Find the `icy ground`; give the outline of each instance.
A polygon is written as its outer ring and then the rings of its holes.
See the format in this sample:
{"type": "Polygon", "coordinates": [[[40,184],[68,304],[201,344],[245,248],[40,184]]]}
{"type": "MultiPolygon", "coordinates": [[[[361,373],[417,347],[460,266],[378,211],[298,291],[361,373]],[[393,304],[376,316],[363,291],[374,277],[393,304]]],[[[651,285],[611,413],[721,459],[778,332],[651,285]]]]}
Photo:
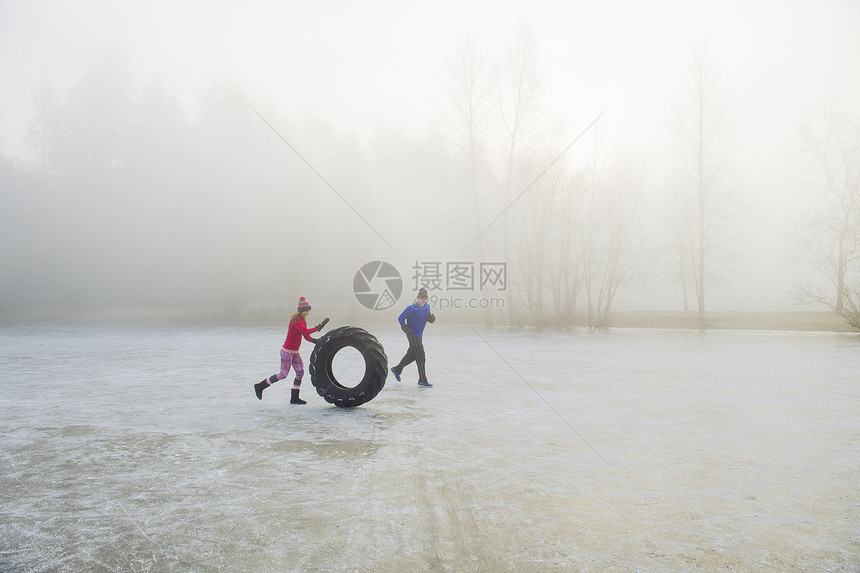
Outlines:
{"type": "MultiPolygon", "coordinates": [[[[309,405],[289,405],[289,382],[281,382],[256,400],[251,384],[276,371],[283,329],[108,326],[0,326],[0,571],[488,571],[670,571],[731,569],[745,571],[858,571],[860,555],[860,335],[651,330],[542,332],[435,325],[427,331],[428,374],[435,388],[418,389],[413,366],[398,384],[390,376],[381,394],[360,409],[338,409],[319,399],[306,376],[302,393],[309,405]]],[[[368,327],[383,343],[393,364],[407,348],[397,329],[368,327]]],[[[338,369],[355,371],[338,356],[338,369]]]]}

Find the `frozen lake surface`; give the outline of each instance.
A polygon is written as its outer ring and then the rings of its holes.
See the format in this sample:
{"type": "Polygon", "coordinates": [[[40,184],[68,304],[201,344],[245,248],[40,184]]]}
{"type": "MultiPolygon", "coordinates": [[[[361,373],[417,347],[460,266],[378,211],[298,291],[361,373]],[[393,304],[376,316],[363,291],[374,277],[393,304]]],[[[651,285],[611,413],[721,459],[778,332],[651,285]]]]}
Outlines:
{"type": "MultiPolygon", "coordinates": [[[[558,332],[436,326],[429,327],[425,341],[431,389],[418,389],[413,365],[398,384],[390,376],[378,397],[356,409],[337,409],[318,397],[306,375],[302,390],[307,406],[290,406],[290,378],[265,391],[262,402],[253,397],[252,384],[277,371],[285,329],[225,327],[77,326],[0,326],[0,492],[0,571],[21,571],[622,571],[749,570],[858,571],[860,562],[860,336],[852,334],[653,330],[558,332]]],[[[404,336],[393,327],[366,327],[381,340],[393,365],[407,348],[404,336]]],[[[336,366],[348,375],[364,364],[349,364],[347,353],[336,366]]],[[[312,347],[305,342],[302,352],[306,367],[312,347]]]]}

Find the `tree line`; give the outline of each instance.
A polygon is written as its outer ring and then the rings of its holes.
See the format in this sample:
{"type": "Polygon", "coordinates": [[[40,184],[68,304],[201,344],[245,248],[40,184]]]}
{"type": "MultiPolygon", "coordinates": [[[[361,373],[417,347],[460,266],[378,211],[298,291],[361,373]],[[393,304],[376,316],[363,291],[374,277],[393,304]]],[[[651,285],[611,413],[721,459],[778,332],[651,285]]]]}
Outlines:
{"type": "MultiPolygon", "coordinates": [[[[734,259],[727,231],[738,209],[731,183],[731,123],[717,63],[702,45],[692,47],[665,121],[676,143],[673,178],[663,183],[668,200],[664,206],[647,202],[635,153],[616,151],[599,121],[577,137],[545,106],[540,46],[524,22],[504,50],[492,55],[474,38],[462,36],[447,56],[438,91],[438,121],[422,135],[381,128],[361,139],[318,116],[285,117],[269,102],[255,101],[230,81],[211,81],[189,111],[158,79],[136,83],[121,56],[109,56],[63,94],[47,79],[34,92],[35,113],[27,137],[36,159],[27,162],[0,155],[0,268],[0,311],[50,307],[210,307],[230,316],[249,306],[288,310],[299,291],[352,304],[347,286],[359,263],[393,255],[377,238],[388,238],[401,257],[420,254],[508,262],[509,284],[505,309],[486,312],[486,320],[515,324],[608,326],[618,290],[645,280],[658,280],[678,293],[679,307],[698,312],[701,326],[706,326],[707,292],[730,271],[734,259]],[[659,217],[661,233],[644,224],[643,212],[659,217]]],[[[798,289],[798,298],[830,307],[860,328],[860,140],[856,118],[833,111],[824,122],[810,123],[803,135],[819,168],[811,188],[819,199],[807,222],[804,252],[818,269],[798,289]]]]}

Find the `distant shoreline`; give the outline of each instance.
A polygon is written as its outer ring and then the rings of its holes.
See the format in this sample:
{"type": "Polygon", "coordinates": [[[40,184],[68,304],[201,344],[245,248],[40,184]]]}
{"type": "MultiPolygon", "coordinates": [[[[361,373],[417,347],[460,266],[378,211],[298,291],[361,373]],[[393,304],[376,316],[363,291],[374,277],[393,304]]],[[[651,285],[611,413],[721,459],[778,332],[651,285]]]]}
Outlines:
{"type": "MultiPolygon", "coordinates": [[[[119,308],[115,309],[87,309],[35,310],[0,313],[0,325],[41,324],[100,324],[104,323],[233,326],[282,326],[289,317],[289,311],[252,309],[241,311],[236,316],[226,317],[211,309],[119,308]]],[[[707,313],[708,330],[759,330],[819,332],[860,332],[846,324],[837,314],[827,311],[719,311],[707,313]]],[[[618,311],[611,314],[609,328],[698,329],[698,314],[694,312],[648,311],[618,311]]],[[[344,316],[342,321],[368,324],[385,323],[392,319],[393,314],[384,312],[360,316],[344,316]]],[[[476,313],[473,317],[467,314],[451,315],[439,324],[482,324],[483,316],[476,313]]],[[[580,316],[575,327],[585,327],[587,323],[584,316],[580,316]]],[[[437,313],[444,319],[444,313],[437,313]]]]}
{"type": "MultiPolygon", "coordinates": [[[[721,330],[762,330],[820,332],[860,332],[850,326],[837,313],[826,311],[719,311],[706,313],[708,329],[721,330]]],[[[698,314],[694,312],[665,312],[625,311],[611,314],[611,327],[622,328],[659,328],[698,329],[698,314]]]]}

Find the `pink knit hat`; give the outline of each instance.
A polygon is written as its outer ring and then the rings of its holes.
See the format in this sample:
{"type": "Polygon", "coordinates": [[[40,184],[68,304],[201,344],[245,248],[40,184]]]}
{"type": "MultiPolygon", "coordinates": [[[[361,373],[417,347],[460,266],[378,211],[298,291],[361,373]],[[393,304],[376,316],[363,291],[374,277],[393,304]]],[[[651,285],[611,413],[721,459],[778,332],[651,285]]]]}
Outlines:
{"type": "Polygon", "coordinates": [[[303,296],[299,299],[297,310],[300,312],[306,311],[310,311],[312,307],[311,306],[303,296]]]}

